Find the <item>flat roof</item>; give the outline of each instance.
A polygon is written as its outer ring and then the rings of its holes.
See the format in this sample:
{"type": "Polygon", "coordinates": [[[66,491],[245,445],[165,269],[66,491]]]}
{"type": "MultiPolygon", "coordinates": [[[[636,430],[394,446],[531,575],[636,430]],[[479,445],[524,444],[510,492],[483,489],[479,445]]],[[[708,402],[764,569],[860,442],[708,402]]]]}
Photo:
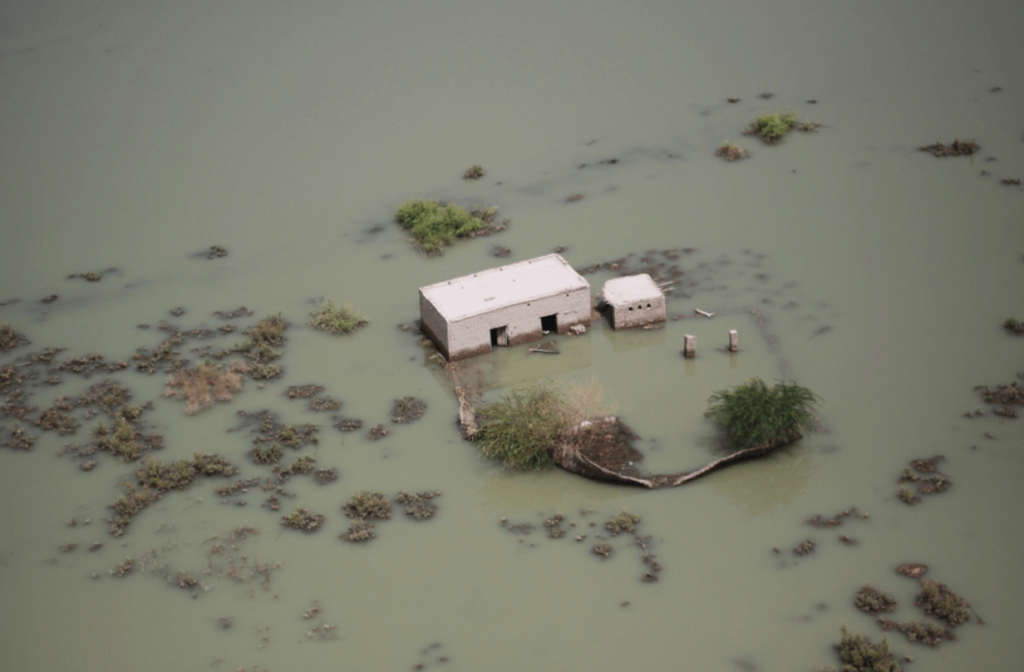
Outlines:
{"type": "Polygon", "coordinates": [[[604,285],[602,293],[606,301],[613,305],[621,305],[630,303],[634,301],[653,298],[664,294],[648,273],[639,273],[641,274],[610,279],[604,285]]]}
{"type": "Polygon", "coordinates": [[[420,291],[447,321],[453,321],[564,292],[585,288],[589,291],[590,284],[570,266],[561,255],[554,253],[543,256],[481,271],[468,275],[422,287],[420,291]]]}

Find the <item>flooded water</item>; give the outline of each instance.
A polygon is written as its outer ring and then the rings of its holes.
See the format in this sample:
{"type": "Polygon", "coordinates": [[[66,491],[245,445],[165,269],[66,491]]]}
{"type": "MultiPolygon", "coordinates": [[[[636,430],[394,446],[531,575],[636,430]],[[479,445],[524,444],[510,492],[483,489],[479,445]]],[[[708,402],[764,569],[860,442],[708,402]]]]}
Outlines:
{"type": "MultiPolygon", "coordinates": [[[[190,417],[181,401],[162,397],[167,374],[125,370],[30,381],[19,404],[45,409],[108,377],[130,388],[150,430],[164,436],[163,463],[202,453],[222,454],[248,478],[273,475],[248,457],[256,427],[237,414],[270,409],[284,423],[317,423],[319,443],[300,450],[341,476],[327,485],[295,475],[273,512],[262,488],[220,497],[221,479],[202,479],[151,504],[119,538],[106,532],[110,508],[138,467],[99,453],[90,472],[65,447],[88,442],[101,416],[63,437],[3,412],[1,439],[20,427],[37,438],[32,451],[0,451],[0,657],[6,669],[515,670],[811,670],[838,663],[832,648],[843,624],[876,640],[884,633],[851,603],[864,582],[891,592],[900,602],[894,620],[925,619],[913,603],[919,585],[893,571],[902,562],[924,562],[982,615],[957,629],[958,640],[932,650],[889,632],[892,648],[919,670],[1011,669],[1021,611],[1023,421],[994,416],[973,386],[1008,384],[1024,370],[1024,341],[1000,328],[1007,316],[1024,319],[1024,191],[1001,180],[1024,177],[1023,4],[993,1],[941,8],[926,2],[485,3],[475,2],[7,2],[0,27],[0,319],[32,342],[0,353],[0,365],[19,364],[46,347],[66,348],[54,363],[97,352],[116,362],[163,342],[162,322],[180,330],[236,325],[233,334],[185,341],[178,349],[231,347],[262,317],[280,312],[289,323],[278,380],[248,381],[233,400],[190,417]],[[418,316],[417,287],[489,267],[549,253],[560,247],[576,269],[624,258],[629,270],[676,265],[684,274],[668,299],[670,320],[662,330],[615,332],[600,322],[584,337],[559,337],[557,357],[510,348],[465,363],[464,376],[490,384],[488,395],[535,380],[599,382],[637,434],[651,472],[692,469],[717,456],[715,427],[702,417],[710,393],[754,378],[795,380],[821,395],[824,428],[773,455],[671,490],[650,492],[593,483],[562,472],[514,474],[486,461],[458,434],[452,389],[409,330],[418,316]],[[392,214],[409,197],[499,206],[508,231],[459,243],[433,259],[415,252],[392,214]],[[367,545],[339,541],[350,522],[339,508],[358,491],[439,491],[437,517],[416,523],[397,508],[367,545]],[[608,560],[589,552],[605,521],[623,509],[636,513],[663,570],[652,584],[631,535],[614,536],[608,560]],[[908,461],[938,454],[953,487],[910,508],[896,499],[908,461]],[[335,338],[306,326],[311,308],[324,295],[362,308],[371,324],[349,336],[335,338]],[[741,133],[760,113],[790,110],[822,127],[769,146],[741,133]],[[285,389],[314,382],[343,404],[341,411],[314,413],[285,389]],[[960,138],[981,145],[974,156],[936,159],[916,147],[960,138]],[[299,506],[327,517],[315,535],[283,528],[279,519],[299,506]],[[406,395],[428,403],[422,421],[391,424],[391,402],[406,395]],[[820,530],[803,521],[853,507],[871,517],[820,530]],[[727,139],[750,151],[750,159],[728,164],[713,153],[727,139]],[[563,539],[548,539],[543,522],[558,512],[574,525],[563,539]],[[339,433],[333,415],[363,420],[360,431],[339,433]],[[697,335],[698,359],[680,357],[686,333],[697,335]],[[730,328],[739,330],[742,352],[722,353],[730,328]],[[510,533],[501,519],[535,526],[530,535],[510,533]],[[254,312],[228,321],[213,314],[241,306],[254,312]],[[460,179],[473,163],[487,169],[479,182],[460,179]],[[375,443],[365,433],[380,422],[391,434],[375,443]],[[790,550],[807,538],[817,544],[805,557],[790,550]],[[122,578],[111,572],[129,556],[134,570],[122,578]],[[179,589],[179,572],[200,583],[179,589]],[[229,255],[206,259],[213,244],[229,255]]],[[[595,294],[612,271],[588,273],[595,294]]]]}

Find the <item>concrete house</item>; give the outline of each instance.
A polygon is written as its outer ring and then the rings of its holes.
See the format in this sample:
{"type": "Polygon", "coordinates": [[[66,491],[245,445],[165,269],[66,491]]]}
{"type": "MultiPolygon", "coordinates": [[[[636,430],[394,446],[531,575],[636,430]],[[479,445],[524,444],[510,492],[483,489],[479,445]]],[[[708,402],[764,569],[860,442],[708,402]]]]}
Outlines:
{"type": "Polygon", "coordinates": [[[611,279],[606,282],[602,291],[603,298],[610,308],[613,329],[622,329],[666,321],[666,305],[663,292],[648,274],[642,273],[635,275],[611,279]]]}
{"type": "Polygon", "coordinates": [[[590,284],[556,253],[486,270],[419,288],[419,295],[422,330],[450,362],[489,352],[495,347],[516,345],[541,339],[544,332],[566,333],[576,325],[590,326],[591,302],[590,284]]]}

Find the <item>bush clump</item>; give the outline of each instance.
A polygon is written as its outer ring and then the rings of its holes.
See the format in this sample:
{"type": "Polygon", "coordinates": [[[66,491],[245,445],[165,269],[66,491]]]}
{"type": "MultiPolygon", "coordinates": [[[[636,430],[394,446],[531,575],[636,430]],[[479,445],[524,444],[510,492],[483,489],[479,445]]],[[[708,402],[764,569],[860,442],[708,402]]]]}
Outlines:
{"type": "Polygon", "coordinates": [[[360,327],[368,324],[366,316],[349,304],[336,304],[331,298],[324,298],[320,303],[317,309],[311,313],[310,326],[334,335],[340,335],[349,333],[360,327]]]}
{"type": "Polygon", "coordinates": [[[1004,329],[1010,333],[1016,335],[1024,335],[1024,322],[1011,317],[1006,319],[1003,325],[1004,329]]]}
{"type": "Polygon", "coordinates": [[[325,516],[321,514],[312,514],[307,508],[296,508],[291,514],[282,518],[282,525],[289,528],[296,529],[309,533],[314,532],[325,521],[325,516]]]}
{"type": "Polygon", "coordinates": [[[731,162],[737,160],[747,158],[749,157],[749,153],[737,145],[729,141],[724,141],[715,152],[715,156],[723,158],[727,161],[731,162]]]}
{"type": "MultiPolygon", "coordinates": [[[[842,662],[842,672],[901,672],[902,668],[897,663],[895,658],[889,649],[888,639],[884,636],[881,643],[876,644],[858,633],[850,633],[844,624],[841,628],[841,643],[835,646],[842,662]]],[[[835,672],[835,667],[822,668],[821,672],[835,672]]]]}
{"type": "Polygon", "coordinates": [[[970,604],[950,589],[946,585],[930,579],[921,579],[922,591],[917,595],[915,604],[923,609],[927,614],[943,620],[953,627],[969,620],[972,612],[970,604]]]}
{"type": "Polygon", "coordinates": [[[554,385],[538,385],[513,389],[499,401],[483,407],[476,413],[476,419],[479,424],[477,439],[481,452],[489,458],[501,460],[507,468],[519,470],[535,470],[548,468],[553,464],[551,450],[560,434],[570,426],[565,410],[569,402],[565,394],[554,385]]]}
{"type": "Polygon", "coordinates": [[[639,515],[630,513],[623,509],[621,512],[607,521],[605,527],[613,537],[623,532],[634,533],[637,525],[641,519],[639,515]]]}
{"type": "Polygon", "coordinates": [[[219,365],[208,360],[193,367],[183,366],[173,373],[165,385],[165,397],[181,396],[185,400],[186,412],[190,415],[211,407],[215,401],[230,401],[234,393],[242,389],[244,372],[249,371],[249,365],[244,360],[236,360],[227,365],[219,365]]]}
{"type": "Polygon", "coordinates": [[[774,387],[769,388],[761,379],[756,378],[731,389],[714,393],[709,399],[709,407],[704,417],[712,419],[724,427],[736,448],[746,448],[791,440],[802,432],[813,428],[813,408],[819,399],[813,392],[794,383],[777,382],[774,387]]]}
{"type": "Polygon", "coordinates": [[[370,493],[366,491],[359,491],[352,497],[351,501],[342,507],[343,511],[349,518],[358,519],[390,519],[391,513],[391,501],[381,493],[370,493]]]}
{"type": "Polygon", "coordinates": [[[414,199],[407,202],[398,208],[395,217],[397,222],[411,233],[416,246],[427,254],[441,254],[445,246],[450,244],[457,238],[469,237],[483,230],[497,209],[493,208],[471,212],[454,204],[441,205],[437,200],[414,199]]]}
{"type": "Polygon", "coordinates": [[[890,613],[894,611],[897,605],[897,601],[889,594],[885,592],[874,588],[868,584],[864,584],[862,588],[856,594],[854,600],[854,605],[862,611],[874,616],[881,612],[890,613]]]}

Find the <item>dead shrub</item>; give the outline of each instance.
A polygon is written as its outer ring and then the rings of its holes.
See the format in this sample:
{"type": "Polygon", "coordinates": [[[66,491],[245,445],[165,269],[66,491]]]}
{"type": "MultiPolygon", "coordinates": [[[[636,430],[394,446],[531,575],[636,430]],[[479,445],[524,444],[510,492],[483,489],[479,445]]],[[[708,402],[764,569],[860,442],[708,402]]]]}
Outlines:
{"type": "Polygon", "coordinates": [[[194,414],[213,405],[214,401],[230,401],[234,393],[240,391],[243,385],[243,374],[249,370],[249,364],[242,360],[236,360],[226,365],[219,365],[207,360],[194,368],[184,367],[179,369],[170,377],[165,386],[165,397],[179,396],[185,400],[187,414],[194,414]]]}

